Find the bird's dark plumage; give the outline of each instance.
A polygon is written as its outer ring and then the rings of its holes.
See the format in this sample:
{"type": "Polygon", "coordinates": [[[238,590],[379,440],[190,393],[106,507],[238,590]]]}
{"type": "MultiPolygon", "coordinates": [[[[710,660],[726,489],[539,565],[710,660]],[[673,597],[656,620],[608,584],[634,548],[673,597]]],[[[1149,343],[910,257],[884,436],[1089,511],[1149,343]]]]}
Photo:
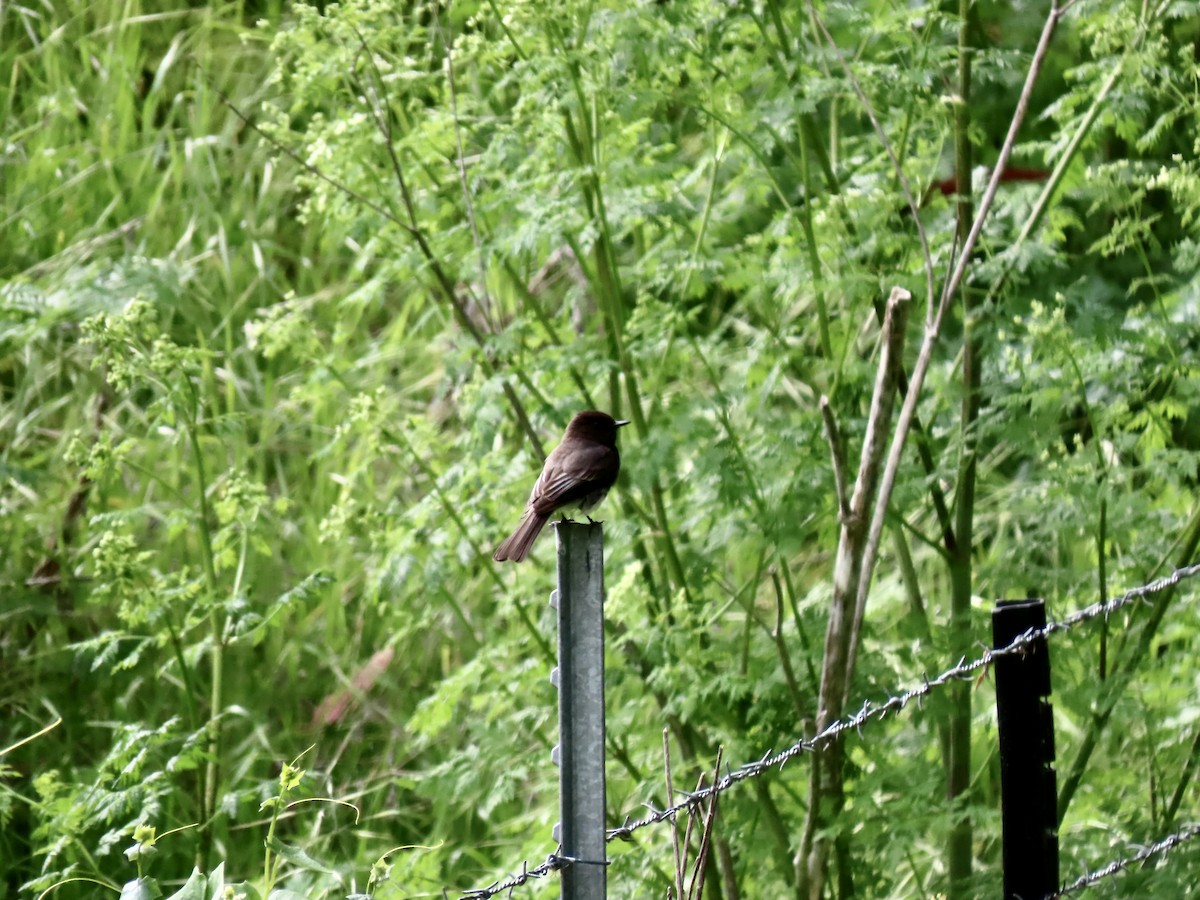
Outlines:
{"type": "Polygon", "coordinates": [[[601,501],[615,482],[619,471],[620,461],[616,443],[616,430],[628,422],[598,411],[586,411],[578,414],[571,420],[561,443],[550,454],[526,504],[520,526],[496,549],[493,560],[520,562],[526,557],[533,543],[553,514],[564,507],[578,505],[585,514],[601,501]]]}

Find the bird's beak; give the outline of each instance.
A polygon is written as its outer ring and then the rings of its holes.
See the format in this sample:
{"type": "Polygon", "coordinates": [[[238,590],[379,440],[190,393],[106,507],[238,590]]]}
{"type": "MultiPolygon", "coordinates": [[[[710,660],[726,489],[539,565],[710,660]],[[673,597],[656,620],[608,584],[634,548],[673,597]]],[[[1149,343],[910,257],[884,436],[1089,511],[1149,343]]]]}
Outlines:
{"type": "Polygon", "coordinates": [[[617,428],[623,426],[630,424],[630,420],[616,420],[615,424],[617,428]]]}

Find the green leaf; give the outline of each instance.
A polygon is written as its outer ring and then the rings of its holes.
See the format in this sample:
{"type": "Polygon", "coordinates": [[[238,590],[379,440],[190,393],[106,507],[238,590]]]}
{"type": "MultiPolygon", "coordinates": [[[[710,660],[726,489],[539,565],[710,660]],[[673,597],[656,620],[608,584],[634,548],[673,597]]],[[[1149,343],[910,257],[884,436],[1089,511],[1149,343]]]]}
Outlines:
{"type": "Polygon", "coordinates": [[[219,873],[223,867],[219,865],[210,878],[206,878],[198,869],[194,869],[187,881],[176,893],[171,895],[167,900],[218,900],[221,890],[222,879],[219,873]]]}
{"type": "Polygon", "coordinates": [[[120,894],[120,900],[158,900],[163,894],[156,880],[152,878],[146,877],[129,881],[123,885],[120,894]]]}
{"type": "Polygon", "coordinates": [[[336,871],[312,857],[302,848],[282,842],[274,838],[270,838],[265,842],[268,849],[294,865],[309,870],[332,876],[336,875],[336,871]]]}

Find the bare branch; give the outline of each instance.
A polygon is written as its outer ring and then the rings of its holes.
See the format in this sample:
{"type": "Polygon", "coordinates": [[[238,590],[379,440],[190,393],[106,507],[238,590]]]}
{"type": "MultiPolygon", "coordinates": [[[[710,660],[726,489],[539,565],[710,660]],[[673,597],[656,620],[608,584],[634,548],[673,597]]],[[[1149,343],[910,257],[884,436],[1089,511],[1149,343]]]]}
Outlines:
{"type": "MultiPolygon", "coordinates": [[[[865,477],[861,470],[858,478],[875,502],[873,519],[882,519],[881,510],[886,511],[887,501],[882,492],[876,493],[877,474],[883,455],[883,432],[890,427],[893,406],[903,368],[902,357],[907,321],[908,302],[912,295],[904,288],[894,287],[887,303],[882,340],[882,350],[867,431],[867,440],[872,442],[872,455],[868,457],[865,445],[862,466],[868,470],[865,477]]],[[[860,569],[860,577],[854,588],[854,611],[848,643],[845,679],[848,686],[854,670],[871,578],[871,570],[866,561],[871,550],[870,539],[872,535],[868,531],[866,543],[862,547],[863,562],[860,569]]],[[[852,501],[854,514],[867,515],[865,500],[860,513],[852,501]]]]}
{"type": "Polygon", "coordinates": [[[975,216],[975,220],[962,248],[957,264],[944,289],[941,300],[934,315],[926,321],[924,338],[910,378],[910,384],[896,424],[880,487],[879,497],[869,529],[865,555],[863,560],[864,590],[869,588],[891,495],[894,489],[906,440],[914,418],[924,379],[928,371],[945,314],[961,280],[996,193],[1000,180],[1012,151],[1018,131],[1025,115],[1034,84],[1045,60],[1054,27],[1061,15],[1058,5],[1054,2],[1048,15],[1023,88],[1000,156],[975,216]]]}
{"type": "MultiPolygon", "coordinates": [[[[817,730],[823,730],[843,713],[855,657],[854,646],[862,618],[857,608],[857,598],[864,595],[863,583],[867,576],[862,563],[872,504],[876,502],[879,474],[902,368],[900,364],[910,293],[901,287],[894,287],[887,302],[883,322],[880,357],[854,489],[841,525],[834,567],[833,590],[827,622],[817,710],[817,730]]],[[[814,764],[810,777],[809,799],[798,857],[799,895],[818,898],[822,893],[827,864],[828,838],[819,836],[829,813],[824,808],[830,799],[836,808],[841,808],[842,764],[840,747],[835,744],[814,764]]]]}
{"type": "Polygon", "coordinates": [[[850,502],[850,514],[856,518],[864,520],[874,497],[880,463],[883,457],[885,432],[889,427],[892,407],[898,388],[901,371],[901,359],[907,319],[907,301],[911,299],[910,291],[898,286],[892,289],[886,307],[881,337],[881,351],[855,486],[850,502]]]}

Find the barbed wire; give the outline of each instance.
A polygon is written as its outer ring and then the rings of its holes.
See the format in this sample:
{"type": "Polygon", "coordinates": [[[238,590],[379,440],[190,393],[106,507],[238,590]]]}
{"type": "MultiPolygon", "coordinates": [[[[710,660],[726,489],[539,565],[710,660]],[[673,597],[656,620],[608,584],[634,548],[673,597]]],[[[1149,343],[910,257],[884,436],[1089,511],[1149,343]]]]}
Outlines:
{"type": "MultiPolygon", "coordinates": [[[[1174,587],[1184,580],[1200,573],[1200,562],[1177,570],[1164,577],[1132,589],[1106,601],[1098,601],[1063,618],[1024,632],[1002,648],[988,648],[978,657],[970,661],[962,660],[956,665],[910,689],[877,703],[867,700],[855,715],[837,720],[811,738],[802,738],[778,753],[769,751],[757,760],[743,764],[712,784],[694,791],[681,791],[683,800],[658,810],[650,803],[642,804],[651,811],[637,820],[627,817],[622,826],[607,830],[607,840],[629,840],[636,831],[674,818],[681,812],[694,813],[710,798],[729,790],[741,782],[758,777],[800,755],[820,751],[849,731],[860,731],[864,725],[901,711],[911,703],[954,681],[967,680],[999,659],[1024,653],[1031,644],[1092,619],[1110,614],[1147,597],[1174,587]]],[[[488,887],[464,891],[459,895],[466,900],[486,900],[568,865],[572,861],[552,852],[542,864],[529,870],[523,863],[520,873],[488,887]]]]}
{"type": "MultiPolygon", "coordinates": [[[[1200,824],[1189,823],[1176,832],[1140,850],[1134,856],[1114,860],[1103,867],[1062,885],[1056,892],[1048,896],[1045,900],[1053,900],[1092,886],[1154,856],[1165,852],[1200,836],[1200,824]]],[[[485,900],[505,891],[510,891],[534,879],[541,878],[568,865],[572,861],[556,854],[550,854],[544,863],[532,869],[525,868],[518,874],[503,882],[497,882],[489,887],[463,892],[463,900],[485,900]]]]}
{"type": "Polygon", "coordinates": [[[636,830],[672,817],[685,810],[692,811],[711,796],[725,791],[742,781],[761,775],[803,753],[816,752],[831,744],[844,732],[857,730],[872,720],[881,720],[890,713],[901,711],[914,700],[921,698],[952,681],[968,679],[976,672],[989,666],[997,659],[1023,653],[1033,643],[1059,631],[1063,631],[1090,619],[1109,614],[1147,596],[1173,587],[1186,578],[1200,574],[1200,563],[1176,571],[1149,584],[1135,588],[1107,601],[1095,603],[1057,621],[1050,621],[1044,626],[1026,631],[1002,648],[988,649],[979,657],[968,662],[964,661],[917,686],[877,704],[867,700],[857,714],[836,721],[812,738],[802,738],[780,753],[769,752],[758,760],[743,765],[712,785],[686,794],[680,802],[633,821],[627,820],[621,827],[608,830],[609,840],[616,838],[626,839],[636,830]]]}
{"type": "Polygon", "coordinates": [[[534,868],[529,868],[527,863],[523,864],[520,872],[503,881],[498,881],[484,888],[470,889],[460,892],[460,896],[465,900],[485,900],[503,892],[512,890],[523,885],[531,880],[542,878],[564,867],[570,861],[552,852],[544,862],[534,868]]]}
{"type": "Polygon", "coordinates": [[[1065,884],[1049,898],[1058,898],[1093,885],[1157,854],[1165,852],[1174,847],[1200,836],[1200,825],[1188,824],[1175,833],[1151,845],[1145,847],[1132,857],[1115,860],[1102,868],[1082,876],[1072,882],[1065,884]]]}

